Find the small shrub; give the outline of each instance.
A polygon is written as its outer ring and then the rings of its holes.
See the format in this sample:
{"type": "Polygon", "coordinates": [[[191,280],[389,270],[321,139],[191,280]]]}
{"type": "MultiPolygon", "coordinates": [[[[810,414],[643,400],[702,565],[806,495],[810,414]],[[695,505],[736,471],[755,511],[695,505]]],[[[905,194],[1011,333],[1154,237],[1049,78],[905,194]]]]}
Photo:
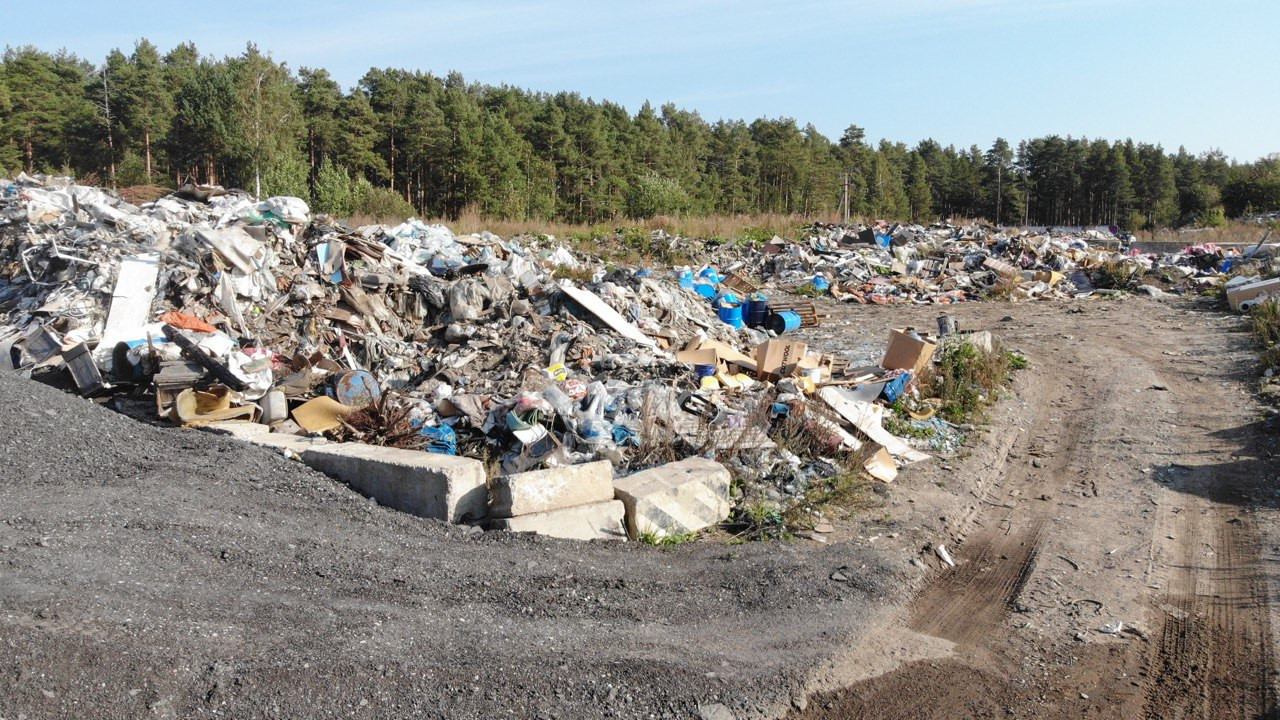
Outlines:
{"type": "Polygon", "coordinates": [[[1254,306],[1250,313],[1250,320],[1255,337],[1265,348],[1280,343],[1280,301],[1270,299],[1254,306]]]}
{"type": "Polygon", "coordinates": [[[352,204],[352,214],[398,223],[417,214],[414,206],[397,193],[389,189],[375,187],[366,181],[358,181],[358,191],[352,204]]]}
{"type": "Polygon", "coordinates": [[[357,196],[361,188],[360,183],[352,178],[346,169],[325,158],[322,162],[316,179],[314,205],[316,211],[342,217],[352,214],[357,196]]]}
{"type": "Polygon", "coordinates": [[[984,352],[971,343],[959,341],[946,344],[941,351],[938,366],[922,374],[922,386],[928,388],[927,394],[940,398],[942,402],[939,413],[943,419],[956,424],[964,423],[980,417],[984,404],[991,401],[1002,386],[1008,382],[1011,367],[1009,354],[996,347],[993,352],[984,352]]]}
{"type": "Polygon", "coordinates": [[[1094,285],[1101,289],[1124,289],[1128,288],[1132,279],[1138,270],[1136,266],[1122,260],[1105,262],[1095,270],[1094,285]]]}
{"type": "Polygon", "coordinates": [[[309,198],[309,187],[308,183],[309,167],[305,160],[297,154],[289,153],[263,163],[261,174],[261,190],[264,198],[276,196],[287,196],[303,198],[309,198]]]}

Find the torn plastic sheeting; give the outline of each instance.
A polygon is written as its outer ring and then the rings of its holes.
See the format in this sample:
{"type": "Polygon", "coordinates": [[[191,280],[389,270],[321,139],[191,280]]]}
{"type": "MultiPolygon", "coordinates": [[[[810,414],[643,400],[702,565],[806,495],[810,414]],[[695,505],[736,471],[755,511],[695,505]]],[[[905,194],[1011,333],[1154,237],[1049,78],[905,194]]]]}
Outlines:
{"type": "Polygon", "coordinates": [[[265,215],[268,213],[272,216],[290,224],[306,225],[310,220],[310,209],[306,202],[299,198],[288,196],[271,197],[259,204],[257,208],[259,212],[265,215]]]}
{"type": "Polygon", "coordinates": [[[202,242],[215,250],[222,257],[244,275],[251,274],[266,263],[266,251],[263,245],[240,227],[233,226],[219,229],[204,227],[196,227],[193,231],[194,236],[202,242]]]}

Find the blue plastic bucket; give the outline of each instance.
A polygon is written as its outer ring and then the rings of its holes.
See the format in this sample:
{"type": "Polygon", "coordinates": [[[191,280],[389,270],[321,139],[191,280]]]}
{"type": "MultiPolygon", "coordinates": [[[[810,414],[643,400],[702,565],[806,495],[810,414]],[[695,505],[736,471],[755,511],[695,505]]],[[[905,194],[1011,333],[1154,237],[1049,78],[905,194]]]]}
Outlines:
{"type": "Polygon", "coordinates": [[[767,299],[761,296],[757,296],[748,300],[746,307],[746,322],[749,327],[757,328],[765,325],[769,314],[769,303],[767,299]]]}
{"type": "Polygon", "coordinates": [[[717,295],[714,301],[715,307],[720,307],[726,304],[740,304],[738,297],[731,291],[725,291],[717,295]]]}
{"type": "Polygon", "coordinates": [[[789,311],[783,311],[769,315],[767,322],[767,329],[779,335],[795,331],[801,327],[802,321],[801,317],[796,313],[789,311]]]}
{"type": "Polygon", "coordinates": [[[722,303],[718,311],[719,317],[721,321],[736,328],[742,328],[744,324],[742,306],[738,304],[722,303]]]}

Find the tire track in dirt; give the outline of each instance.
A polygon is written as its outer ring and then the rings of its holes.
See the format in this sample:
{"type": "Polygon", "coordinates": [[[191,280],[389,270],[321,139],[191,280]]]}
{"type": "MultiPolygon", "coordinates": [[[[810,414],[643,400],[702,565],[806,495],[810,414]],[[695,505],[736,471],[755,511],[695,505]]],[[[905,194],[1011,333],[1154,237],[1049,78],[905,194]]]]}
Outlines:
{"type": "Polygon", "coordinates": [[[1167,559],[1170,572],[1168,590],[1156,600],[1152,616],[1161,619],[1151,656],[1144,715],[1148,720],[1233,717],[1242,718],[1274,718],[1276,701],[1271,678],[1274,659],[1270,636],[1269,599],[1259,559],[1259,542],[1251,521],[1228,508],[1208,507],[1176,513],[1172,531],[1176,543],[1167,559]]]}
{"type": "MultiPolygon", "coordinates": [[[[1018,504],[974,522],[986,524],[954,549],[964,559],[953,571],[936,576],[913,602],[910,626],[918,632],[945,638],[963,646],[980,644],[996,631],[1013,608],[1037,561],[1042,528],[1053,507],[1050,503],[1018,504]]],[[[985,493],[1002,487],[1017,487],[1028,497],[1048,496],[1060,486],[1076,482],[1069,463],[1087,430],[1089,401],[1072,400],[1060,387],[1055,387],[1048,398],[1037,398],[1035,403],[1047,407],[1069,405],[1065,426],[1054,421],[1050,413],[1042,413],[1014,447],[1021,454],[1034,454],[1044,450],[1045,438],[1053,438],[1053,456],[1038,470],[1006,461],[997,481],[984,486],[985,493]]]]}

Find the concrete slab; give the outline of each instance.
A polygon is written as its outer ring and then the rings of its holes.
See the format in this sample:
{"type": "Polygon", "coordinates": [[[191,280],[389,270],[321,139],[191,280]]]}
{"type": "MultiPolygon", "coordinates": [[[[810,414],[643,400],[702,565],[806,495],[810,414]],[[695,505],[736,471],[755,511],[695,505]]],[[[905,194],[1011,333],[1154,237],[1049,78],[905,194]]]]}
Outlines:
{"type": "Polygon", "coordinates": [[[506,530],[514,532],[532,532],[553,537],[582,540],[603,539],[626,540],[624,503],[616,499],[509,518],[496,518],[489,521],[488,526],[490,530],[506,530]]]}
{"type": "Polygon", "coordinates": [[[494,478],[490,487],[490,517],[507,518],[614,499],[612,464],[606,460],[575,465],[531,471],[494,478]]]}
{"type": "Polygon", "coordinates": [[[730,474],[723,465],[705,458],[694,457],[642,471],[614,481],[616,496],[626,506],[626,523],[629,537],[634,540],[642,534],[651,533],[659,537],[696,531],[728,519],[730,508],[730,474]]]}
{"type": "Polygon", "coordinates": [[[221,421],[198,426],[200,430],[228,436],[262,446],[282,450],[291,450],[299,455],[310,447],[328,443],[323,438],[312,438],[282,433],[273,433],[267,425],[252,422],[221,421]]]}
{"type": "Polygon", "coordinates": [[[379,504],[416,515],[455,523],[484,517],[487,510],[487,475],[483,463],[478,460],[447,455],[353,443],[337,443],[309,447],[299,454],[305,464],[344,482],[362,494],[375,498],[379,504]]]}

